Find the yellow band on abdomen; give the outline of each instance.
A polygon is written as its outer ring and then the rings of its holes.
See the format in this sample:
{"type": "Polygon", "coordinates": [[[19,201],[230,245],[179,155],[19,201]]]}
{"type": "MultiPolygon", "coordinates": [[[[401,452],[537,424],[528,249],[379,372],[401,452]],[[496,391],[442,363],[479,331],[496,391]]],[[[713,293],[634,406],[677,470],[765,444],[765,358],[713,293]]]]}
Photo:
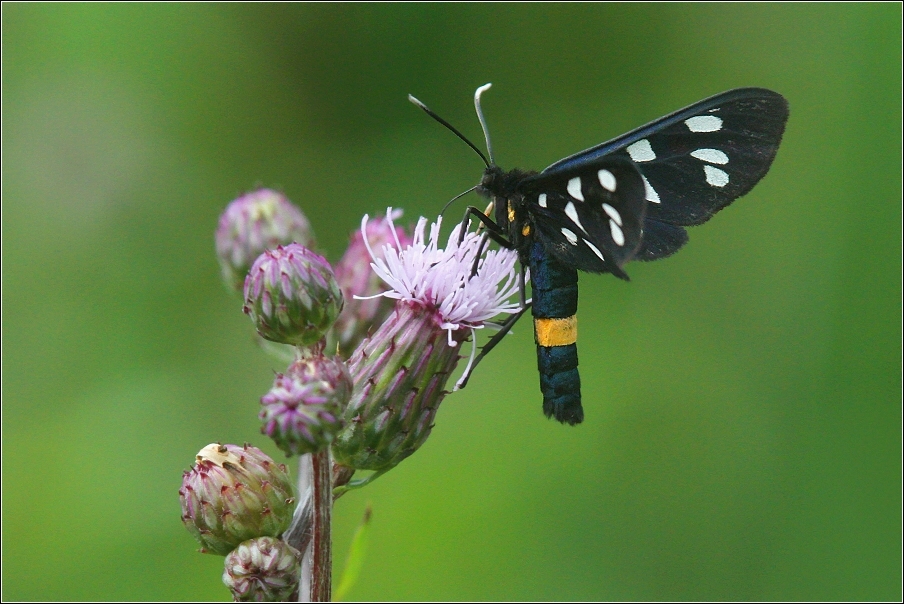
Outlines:
{"type": "Polygon", "coordinates": [[[577,336],[577,320],[576,315],[566,318],[534,318],[535,336],[536,344],[547,347],[568,345],[576,342],[577,336]]]}

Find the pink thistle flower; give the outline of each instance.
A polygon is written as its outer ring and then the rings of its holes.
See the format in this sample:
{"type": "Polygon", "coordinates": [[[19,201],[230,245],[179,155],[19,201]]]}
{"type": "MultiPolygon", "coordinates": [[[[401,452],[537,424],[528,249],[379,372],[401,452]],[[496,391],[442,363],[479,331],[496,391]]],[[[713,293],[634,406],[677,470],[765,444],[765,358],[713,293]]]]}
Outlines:
{"type": "Polygon", "coordinates": [[[272,438],[279,448],[289,455],[312,453],[325,448],[341,428],[341,413],[352,392],[352,383],[344,360],[325,358],[316,346],[309,354],[293,362],[284,373],[277,374],[272,388],[261,400],[261,410],[259,416],[262,422],[261,432],[272,438]]]}
{"type": "MultiPolygon", "coordinates": [[[[509,250],[485,250],[482,234],[470,232],[462,234],[458,224],[447,239],[445,247],[440,247],[440,218],[427,229],[428,220],[420,218],[411,241],[407,246],[396,239],[378,252],[368,245],[373,271],[391,288],[377,295],[395,300],[395,311],[372,336],[361,343],[348,362],[355,388],[344,415],[345,427],[336,438],[332,448],[336,461],[347,468],[374,470],[375,474],[368,481],[390,469],[419,448],[430,434],[438,406],[447,393],[445,386],[460,357],[458,345],[499,314],[514,314],[520,311],[519,302],[510,300],[518,291],[517,254],[509,250]]],[[[368,222],[364,216],[362,232],[368,222]]]]}
{"type": "Polygon", "coordinates": [[[391,217],[376,217],[367,221],[363,229],[353,231],[347,250],[334,268],[336,279],[342,290],[345,305],[332,329],[327,350],[338,350],[340,355],[347,356],[356,348],[365,337],[385,321],[394,308],[394,300],[384,297],[373,297],[385,288],[385,284],[370,267],[371,257],[368,246],[381,255],[384,245],[399,242],[400,247],[411,244],[411,237],[401,228],[392,223],[401,216],[401,210],[396,210],[391,217]]]}

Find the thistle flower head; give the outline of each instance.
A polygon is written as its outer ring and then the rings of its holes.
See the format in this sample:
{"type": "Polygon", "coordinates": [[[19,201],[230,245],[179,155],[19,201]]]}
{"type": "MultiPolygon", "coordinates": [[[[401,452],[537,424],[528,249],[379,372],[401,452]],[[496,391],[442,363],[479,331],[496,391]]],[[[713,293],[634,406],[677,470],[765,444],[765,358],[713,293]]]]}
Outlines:
{"type": "Polygon", "coordinates": [[[216,233],[216,249],[225,282],[233,289],[241,291],[247,273],[255,259],[266,250],[294,242],[313,248],[314,239],[310,223],[300,209],[293,205],[284,194],[269,189],[263,188],[242,195],[229,204],[221,216],[216,233]]]}
{"type": "Polygon", "coordinates": [[[277,536],[287,528],[291,520],[294,500],[292,483],[283,464],[277,464],[262,451],[250,445],[223,445],[214,443],[205,447],[197,454],[194,466],[183,474],[182,487],[179,491],[183,523],[202,545],[202,550],[225,556],[242,541],[261,536],[277,536]]]}
{"type": "Polygon", "coordinates": [[[381,258],[384,244],[404,246],[411,244],[411,237],[400,227],[394,225],[393,221],[401,217],[401,211],[397,210],[390,216],[373,218],[367,221],[363,228],[352,233],[349,245],[343,256],[335,266],[336,279],[342,289],[345,305],[332,330],[327,350],[339,350],[345,357],[352,352],[366,335],[374,330],[387,319],[394,306],[394,300],[382,296],[373,297],[386,287],[370,266],[371,258],[368,246],[381,258]]]}
{"type": "Polygon", "coordinates": [[[335,321],[343,306],[343,297],[329,264],[323,257],[298,244],[293,244],[266,251],[255,261],[245,281],[244,292],[245,302],[244,311],[251,316],[261,336],[271,341],[300,346],[308,346],[319,341],[335,321]]]}
{"type": "Polygon", "coordinates": [[[261,432],[273,438],[278,447],[289,455],[299,455],[315,452],[327,446],[342,426],[341,413],[352,392],[352,382],[345,362],[339,359],[329,359],[317,351],[306,358],[298,359],[290,365],[284,374],[277,374],[272,388],[261,400],[260,418],[263,423],[261,432]]]}
{"type": "Polygon", "coordinates": [[[430,434],[438,406],[447,393],[445,386],[460,357],[458,344],[499,313],[517,313],[520,306],[508,299],[517,291],[516,254],[508,250],[486,251],[484,238],[474,233],[461,234],[460,226],[453,230],[444,249],[439,244],[440,220],[432,224],[428,236],[426,219],[420,219],[410,245],[384,245],[379,255],[368,245],[375,273],[392,288],[380,295],[397,301],[394,312],[371,337],[363,341],[350,358],[349,367],[355,387],[344,414],[345,427],[333,443],[332,450],[338,464],[347,468],[373,470],[379,474],[389,470],[418,449],[430,434]]]}
{"type": "Polygon", "coordinates": [[[272,537],[259,537],[242,543],[226,557],[222,579],[232,593],[234,601],[267,602],[279,602],[288,601],[298,587],[299,573],[302,556],[299,552],[283,541],[272,537]]]}
{"type": "MultiPolygon", "coordinates": [[[[442,328],[449,332],[449,343],[453,345],[452,331],[482,328],[485,322],[499,314],[513,314],[519,310],[518,302],[509,300],[518,290],[517,273],[515,269],[517,254],[510,250],[485,250],[485,237],[471,231],[461,235],[462,224],[458,224],[452,231],[444,248],[439,246],[440,238],[441,216],[426,232],[427,218],[420,217],[412,242],[404,246],[398,239],[383,246],[379,253],[368,244],[372,269],[391,289],[379,295],[416,304],[435,311],[442,328]]],[[[367,215],[362,222],[362,233],[366,233],[367,215]]],[[[386,213],[391,222],[391,208],[386,213]]]]}

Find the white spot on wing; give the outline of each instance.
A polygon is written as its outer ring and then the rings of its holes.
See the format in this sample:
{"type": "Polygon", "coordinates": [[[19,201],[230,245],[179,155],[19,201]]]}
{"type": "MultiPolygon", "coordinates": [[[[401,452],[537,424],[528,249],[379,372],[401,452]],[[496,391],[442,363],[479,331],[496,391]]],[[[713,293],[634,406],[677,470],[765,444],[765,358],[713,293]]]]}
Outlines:
{"type": "Polygon", "coordinates": [[[587,239],[583,239],[583,241],[604,263],[605,261],[602,252],[594,245],[589,241],[587,239]]]}
{"type": "Polygon", "coordinates": [[[575,207],[572,202],[568,202],[565,209],[565,213],[572,221],[576,225],[583,231],[586,233],[587,232],[581,223],[575,207]]]}
{"type": "Polygon", "coordinates": [[[729,175],[724,171],[709,165],[704,165],[705,174],[707,183],[716,187],[723,187],[729,183],[729,175]]]}
{"type": "Polygon", "coordinates": [[[636,162],[644,162],[656,159],[656,155],[652,149],[649,141],[645,139],[641,139],[626,148],[632,160],[636,162]]]}
{"type": "Polygon", "coordinates": [[[611,234],[614,241],[618,246],[623,246],[625,242],[624,234],[619,226],[612,220],[610,220],[609,223],[611,234]]]}
{"type": "Polygon", "coordinates": [[[689,154],[693,157],[710,163],[723,165],[729,162],[728,156],[723,152],[719,150],[708,148],[702,148],[694,151],[689,154]]]}
{"type": "Polygon", "coordinates": [[[580,201],[585,201],[581,189],[581,181],[579,177],[574,177],[568,181],[567,188],[568,193],[574,198],[580,201]]]}
{"type": "Polygon", "coordinates": [[[600,183],[603,188],[613,193],[616,189],[616,180],[614,176],[610,171],[605,169],[598,170],[598,178],[600,183]]]}
{"type": "Polygon", "coordinates": [[[538,201],[540,206],[544,208],[548,207],[547,206],[547,194],[543,193],[539,195],[538,201]]]}
{"type": "Polygon", "coordinates": [[[696,116],[688,119],[684,122],[691,132],[714,132],[720,130],[723,122],[721,118],[713,115],[706,115],[702,116],[696,116]]]}
{"type": "Polygon", "coordinates": [[[603,203],[602,206],[607,215],[613,220],[620,226],[623,224],[621,217],[618,211],[613,207],[607,203],[603,203]]]}
{"type": "Polygon", "coordinates": [[[645,196],[646,200],[655,203],[662,203],[658,194],[653,188],[645,176],[642,176],[645,188],[645,196]]]}
{"type": "Polygon", "coordinates": [[[573,232],[568,229],[563,227],[561,230],[562,233],[568,240],[572,245],[576,245],[578,240],[577,236],[573,232]]]}

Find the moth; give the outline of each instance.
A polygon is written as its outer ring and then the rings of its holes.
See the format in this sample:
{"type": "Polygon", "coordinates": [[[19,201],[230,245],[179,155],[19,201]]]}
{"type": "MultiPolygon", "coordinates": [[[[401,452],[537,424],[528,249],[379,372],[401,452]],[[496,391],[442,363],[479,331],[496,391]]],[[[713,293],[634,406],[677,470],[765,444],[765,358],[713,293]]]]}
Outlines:
{"type": "MultiPolygon", "coordinates": [[[[615,138],[555,162],[540,172],[516,169],[505,171],[496,165],[479,98],[491,85],[486,83],[475,92],[475,106],[486,140],[488,158],[467,138],[410,94],[409,99],[467,143],[487,165],[479,184],[466,192],[475,191],[490,201],[485,211],[469,205],[464,220],[479,219],[494,242],[517,252],[522,269],[529,268],[533,302],[501,325],[501,329],[482,349],[477,362],[493,348],[530,305],[532,311],[544,414],[572,426],[583,421],[577,350],[577,272],[609,273],[627,281],[624,265],[631,260],[651,261],[666,257],[678,251],[689,239],[685,227],[699,225],[752,189],[767,173],[776,155],[789,113],[788,103],[780,94],[763,88],[736,88],[705,99],[615,138]]],[[[458,382],[463,387],[469,375],[458,382]]]]}

